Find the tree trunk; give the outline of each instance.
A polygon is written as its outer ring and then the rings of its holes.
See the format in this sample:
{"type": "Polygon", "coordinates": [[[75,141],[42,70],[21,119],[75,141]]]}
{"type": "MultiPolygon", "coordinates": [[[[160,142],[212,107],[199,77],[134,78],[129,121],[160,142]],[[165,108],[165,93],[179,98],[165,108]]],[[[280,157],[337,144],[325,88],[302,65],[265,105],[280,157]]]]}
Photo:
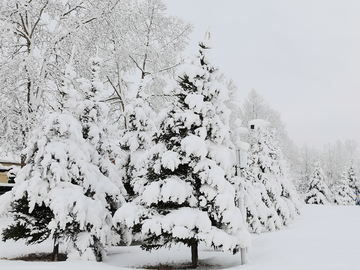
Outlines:
{"type": "Polygon", "coordinates": [[[20,165],[22,169],[25,165],[26,155],[21,155],[21,164],[20,165]]]}
{"type": "Polygon", "coordinates": [[[54,239],[53,252],[52,257],[53,255],[53,261],[58,261],[59,248],[59,244],[56,237],[54,239]]]}
{"type": "Polygon", "coordinates": [[[198,242],[195,240],[194,240],[191,245],[192,264],[192,268],[197,268],[198,264],[198,242]]]}

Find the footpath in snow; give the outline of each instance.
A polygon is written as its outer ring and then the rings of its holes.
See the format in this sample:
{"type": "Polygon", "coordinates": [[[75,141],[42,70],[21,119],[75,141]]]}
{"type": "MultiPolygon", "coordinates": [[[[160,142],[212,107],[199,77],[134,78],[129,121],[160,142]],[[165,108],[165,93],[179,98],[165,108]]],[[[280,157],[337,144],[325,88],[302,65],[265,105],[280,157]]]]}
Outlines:
{"type": "MultiPolygon", "coordinates": [[[[198,257],[202,265],[198,269],[232,269],[255,270],[295,270],[312,269],[321,270],[360,269],[360,261],[359,257],[360,249],[360,206],[332,206],[304,205],[300,216],[287,227],[279,231],[271,233],[267,232],[260,235],[252,235],[252,248],[248,255],[249,262],[245,265],[240,266],[240,255],[234,255],[230,253],[216,252],[207,248],[202,248],[198,257]]],[[[143,251],[137,246],[130,247],[115,247],[110,249],[108,258],[104,262],[98,263],[94,262],[72,261],[51,263],[47,262],[29,262],[0,260],[0,269],[23,270],[48,270],[49,266],[54,270],[60,269],[75,270],[82,269],[93,270],[101,268],[102,270],[113,269],[121,270],[130,268],[134,269],[161,263],[180,265],[190,261],[190,249],[182,246],[174,246],[171,250],[163,249],[150,253],[143,251]]],[[[32,252],[51,252],[51,241],[39,245],[26,247],[22,242],[0,242],[0,258],[9,258],[32,252]]],[[[10,218],[0,218],[0,230],[9,223],[10,218]]]]}

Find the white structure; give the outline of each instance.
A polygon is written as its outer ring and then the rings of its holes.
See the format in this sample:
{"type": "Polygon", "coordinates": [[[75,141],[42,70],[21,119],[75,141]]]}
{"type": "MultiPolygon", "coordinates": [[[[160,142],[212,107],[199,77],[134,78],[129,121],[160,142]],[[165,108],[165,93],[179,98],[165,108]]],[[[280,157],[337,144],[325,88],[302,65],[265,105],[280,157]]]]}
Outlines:
{"type": "MultiPolygon", "coordinates": [[[[241,127],[241,120],[237,119],[239,120],[236,120],[235,125],[237,126],[236,130],[236,134],[237,136],[235,144],[236,144],[236,174],[237,176],[241,176],[241,169],[246,168],[247,166],[247,152],[250,146],[249,144],[241,141],[240,136],[241,135],[248,133],[247,129],[243,127],[241,127]]],[[[245,199],[245,192],[244,188],[240,183],[239,188],[239,202],[238,200],[239,208],[241,213],[244,218],[243,219],[244,225],[247,226],[246,224],[246,220],[245,199]]],[[[242,265],[246,263],[247,259],[246,258],[246,250],[245,248],[241,248],[241,263],[242,265]]]]}
{"type": "Polygon", "coordinates": [[[265,120],[261,119],[253,119],[248,122],[248,126],[250,130],[256,130],[265,128],[271,125],[270,124],[270,123],[265,120]]]}

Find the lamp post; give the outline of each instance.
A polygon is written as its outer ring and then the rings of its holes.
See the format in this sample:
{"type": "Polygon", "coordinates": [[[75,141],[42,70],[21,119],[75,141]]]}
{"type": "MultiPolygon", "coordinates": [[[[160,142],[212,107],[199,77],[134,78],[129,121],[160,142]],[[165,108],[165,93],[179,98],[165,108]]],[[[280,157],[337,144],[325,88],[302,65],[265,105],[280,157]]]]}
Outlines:
{"type": "MultiPolygon", "coordinates": [[[[247,167],[247,152],[249,148],[249,144],[245,143],[240,140],[240,136],[241,134],[245,134],[249,131],[245,128],[241,126],[241,121],[237,120],[235,124],[237,126],[236,131],[237,134],[236,149],[235,153],[236,157],[236,176],[241,177],[243,177],[241,170],[247,167]]],[[[245,197],[245,191],[241,181],[240,181],[238,189],[238,206],[242,215],[243,219],[244,226],[247,226],[246,221],[245,197]]],[[[247,262],[246,253],[246,248],[242,248],[240,249],[241,257],[241,265],[245,264],[247,262]]]]}
{"type": "MultiPolygon", "coordinates": [[[[241,182],[240,181],[238,192],[238,206],[240,210],[243,220],[244,225],[246,226],[246,218],[245,205],[244,198],[245,194],[244,188],[241,182]]],[[[241,177],[242,177],[241,172],[242,165],[243,165],[241,161],[244,157],[242,155],[244,152],[239,149],[238,149],[234,152],[236,152],[236,176],[241,177]]],[[[242,248],[240,249],[241,259],[241,265],[245,264],[247,260],[246,257],[246,248],[242,248]]]]}

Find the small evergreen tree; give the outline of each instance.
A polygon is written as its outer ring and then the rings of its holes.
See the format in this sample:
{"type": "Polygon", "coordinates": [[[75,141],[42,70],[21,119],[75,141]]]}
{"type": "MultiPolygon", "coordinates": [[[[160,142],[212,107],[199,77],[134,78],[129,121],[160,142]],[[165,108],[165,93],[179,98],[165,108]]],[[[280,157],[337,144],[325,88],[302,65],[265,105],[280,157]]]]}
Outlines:
{"type": "Polygon", "coordinates": [[[353,191],[354,195],[355,193],[360,191],[360,182],[358,178],[357,179],[356,170],[355,164],[353,160],[351,160],[350,164],[346,172],[345,171],[346,177],[346,178],[348,181],[350,187],[353,191]]]}
{"type": "Polygon", "coordinates": [[[309,177],[310,181],[309,187],[307,192],[305,194],[305,203],[310,204],[330,204],[332,196],[331,192],[327,184],[326,185],[325,175],[319,164],[315,164],[315,168],[313,172],[309,177]]]}
{"type": "Polygon", "coordinates": [[[155,144],[150,151],[146,177],[138,180],[136,191],[137,197],[132,203],[120,208],[114,216],[114,220],[117,227],[123,224],[132,229],[134,233],[139,232],[144,236],[142,247],[147,250],[155,249],[175,243],[182,243],[191,247],[192,259],[192,267],[196,267],[198,262],[198,246],[199,242],[224,250],[229,250],[235,253],[249,245],[249,234],[243,224],[241,213],[235,204],[235,190],[230,181],[234,172],[233,167],[235,158],[230,148],[231,144],[229,136],[228,118],[229,112],[223,102],[227,96],[227,90],[214,78],[217,70],[209,61],[209,32],[207,38],[200,43],[200,55],[194,58],[179,68],[179,86],[173,91],[177,101],[159,115],[160,126],[154,137],[155,144]],[[131,210],[135,215],[128,217],[131,210]]]}
{"type": "Polygon", "coordinates": [[[337,181],[333,187],[334,203],[340,205],[355,205],[356,195],[349,185],[349,180],[347,176],[347,171],[346,171],[341,175],[341,179],[337,181]]]}

